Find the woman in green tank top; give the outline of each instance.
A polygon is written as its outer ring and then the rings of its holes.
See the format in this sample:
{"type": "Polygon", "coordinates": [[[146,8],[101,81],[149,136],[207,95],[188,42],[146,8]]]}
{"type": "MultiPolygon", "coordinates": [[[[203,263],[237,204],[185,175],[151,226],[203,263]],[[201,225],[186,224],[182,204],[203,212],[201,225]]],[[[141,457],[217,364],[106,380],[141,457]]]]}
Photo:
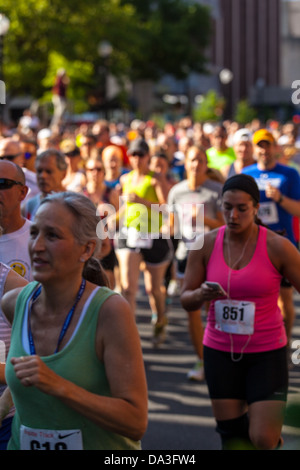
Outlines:
{"type": "Polygon", "coordinates": [[[122,176],[120,180],[124,205],[123,213],[125,214],[121,224],[120,235],[116,252],[119,264],[122,293],[134,310],[141,264],[143,264],[145,286],[147,291],[154,321],[153,341],[156,345],[163,340],[167,321],[165,313],[165,288],[163,283],[166,270],[172,258],[172,247],[169,240],[161,238],[162,216],[158,209],[160,204],[165,204],[167,199],[167,188],[162,185],[159,175],[149,170],[150,153],[148,145],[143,139],[137,139],[130,146],[128,153],[132,171],[122,176]]]}
{"type": "Polygon", "coordinates": [[[96,234],[96,228],[99,220],[92,202],[85,196],[78,193],[54,193],[43,200],[32,225],[29,245],[34,281],[21,290],[11,291],[3,300],[3,311],[13,324],[10,350],[6,366],[6,377],[16,409],[12,427],[12,435],[8,448],[30,450],[137,450],[141,448],[140,442],[147,425],[147,389],[140,341],[134,318],[128,304],[123,298],[106,287],[99,287],[101,272],[93,256],[97,256],[101,244],[96,234]],[[14,317],[14,310],[19,313],[14,317]]]}

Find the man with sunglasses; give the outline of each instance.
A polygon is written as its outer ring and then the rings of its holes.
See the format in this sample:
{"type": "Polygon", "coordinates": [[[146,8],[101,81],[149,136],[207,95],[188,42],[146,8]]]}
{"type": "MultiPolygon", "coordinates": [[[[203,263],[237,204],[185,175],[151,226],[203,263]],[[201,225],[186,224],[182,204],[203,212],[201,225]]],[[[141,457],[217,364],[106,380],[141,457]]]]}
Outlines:
{"type": "MultiPolygon", "coordinates": [[[[20,206],[27,193],[27,187],[25,184],[25,177],[21,168],[11,161],[0,158],[0,229],[3,233],[0,237],[0,264],[1,276],[0,285],[1,293],[7,291],[8,283],[8,275],[11,279],[15,279],[11,288],[26,285],[26,281],[32,281],[28,247],[30,222],[25,220],[21,215],[21,211],[20,206]],[[4,284],[4,279],[5,274],[7,277],[4,284]]],[[[5,362],[10,345],[11,328],[3,314],[0,308],[0,333],[1,361],[5,362]]],[[[0,450],[5,450],[11,433],[11,425],[14,413],[13,406],[3,420],[0,430],[0,450]]],[[[0,390],[1,397],[5,390],[5,387],[1,385],[0,390]]]]}
{"type": "Polygon", "coordinates": [[[25,168],[31,172],[35,173],[35,162],[37,154],[38,145],[36,139],[31,137],[23,136],[21,136],[20,143],[21,151],[24,156],[24,168],[25,168]]]}
{"type": "Polygon", "coordinates": [[[28,188],[27,196],[26,197],[26,201],[33,197],[37,194],[38,190],[36,180],[36,174],[33,170],[34,163],[36,155],[36,147],[35,143],[27,138],[22,137],[21,141],[18,141],[12,138],[8,137],[1,140],[0,143],[0,160],[7,160],[12,162],[19,166],[23,169],[25,176],[26,185],[28,188]]]}
{"type": "Polygon", "coordinates": [[[0,238],[0,261],[10,267],[27,280],[31,280],[31,270],[30,261],[28,253],[28,242],[29,238],[30,222],[23,217],[21,213],[21,205],[27,194],[28,188],[25,183],[25,175],[21,168],[11,161],[0,159],[0,226],[2,230],[2,234],[0,238]]]}
{"type": "Polygon", "coordinates": [[[21,167],[23,167],[24,161],[24,155],[21,148],[20,143],[12,138],[5,138],[1,140],[0,141],[0,160],[7,160],[13,162],[21,167]]]}
{"type": "MultiPolygon", "coordinates": [[[[29,189],[27,194],[26,201],[34,197],[39,191],[37,183],[37,179],[35,167],[35,162],[37,154],[38,145],[36,140],[32,137],[22,136],[20,141],[20,145],[22,153],[24,157],[23,167],[22,168],[24,172],[26,181],[26,185],[27,185],[29,189]]],[[[24,206],[24,203],[21,205],[24,206]]]]}

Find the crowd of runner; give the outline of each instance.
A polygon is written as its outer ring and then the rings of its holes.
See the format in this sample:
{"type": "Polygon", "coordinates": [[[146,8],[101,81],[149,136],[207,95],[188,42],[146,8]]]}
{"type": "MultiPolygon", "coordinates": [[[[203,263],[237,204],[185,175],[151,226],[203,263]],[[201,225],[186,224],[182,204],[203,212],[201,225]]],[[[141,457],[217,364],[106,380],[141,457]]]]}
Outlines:
{"type": "MultiPolygon", "coordinates": [[[[281,416],[286,398],[287,371],[283,365],[278,378],[268,379],[268,386],[259,391],[236,386],[236,363],[245,357],[257,355],[256,364],[251,363],[252,376],[262,381],[266,370],[276,363],[286,363],[295,315],[292,289],[300,287],[295,271],[299,262],[300,172],[300,137],[297,125],[292,122],[281,124],[277,121],[261,122],[257,119],[245,126],[227,120],[220,124],[194,122],[188,116],[159,128],[154,121],[134,120],[129,124],[110,122],[102,119],[92,123],[54,125],[43,129],[35,117],[26,111],[15,128],[2,128],[0,139],[0,194],[3,207],[0,217],[2,232],[0,239],[1,292],[6,293],[7,266],[31,284],[33,280],[40,280],[46,294],[50,281],[39,278],[41,268],[34,267],[25,247],[45,229],[45,209],[64,204],[60,199],[50,198],[61,193],[87,198],[98,216],[97,235],[101,242],[101,251],[96,255],[101,264],[101,276],[110,291],[118,292],[127,300],[132,312],[136,310],[136,298],[141,274],[149,301],[149,320],[153,325],[153,344],[158,347],[164,340],[168,324],[168,300],[179,295],[188,317],[190,337],[198,359],[193,370],[188,372],[188,379],[202,381],[207,378],[214,411],[224,449],[230,447],[235,439],[246,441],[256,448],[275,448],[279,445],[282,422],[281,416]],[[219,282],[230,300],[248,301],[247,314],[253,323],[252,305],[256,304],[263,323],[262,331],[252,341],[253,325],[243,323],[228,325],[223,313],[242,306],[225,302],[223,294],[208,287],[206,281],[219,282]],[[213,361],[222,361],[222,374],[231,374],[233,389],[222,390],[222,376],[217,377],[210,371],[217,371],[213,361]],[[259,292],[259,281],[251,289],[252,279],[260,265],[270,281],[263,292],[259,292]],[[252,263],[252,268],[241,281],[236,276],[252,263]],[[265,318],[276,310],[276,325],[265,318]],[[203,310],[209,315],[207,328],[202,321],[203,310]],[[275,336],[271,342],[266,339],[269,328],[275,336]],[[216,356],[216,351],[227,353],[226,358],[216,356]],[[221,263],[223,246],[225,265],[221,263]],[[240,339],[235,346],[232,337],[240,339]],[[15,194],[7,195],[12,188],[15,194]]],[[[102,439],[122,448],[136,448],[145,426],[123,432],[125,418],[131,410],[120,402],[119,413],[123,419],[116,422],[102,439]],[[127,443],[117,441],[116,434],[123,434],[127,443]]],[[[129,386],[128,395],[115,382],[112,374],[110,386],[126,400],[132,400],[132,412],[144,414],[146,410],[129,386]]],[[[10,331],[1,309],[0,339],[5,347],[0,362],[5,363],[10,343],[10,331]]],[[[138,357],[132,360],[140,373],[130,379],[145,397],[145,386],[138,357]]],[[[57,279],[67,275],[77,281],[83,271],[83,264],[76,275],[70,269],[57,273],[57,279]]],[[[113,414],[102,417],[103,411],[100,405],[97,425],[106,427],[113,414]]],[[[32,386],[31,375],[21,373],[22,386],[32,386]]],[[[99,334],[99,347],[117,351],[117,345],[108,346],[99,334]]],[[[51,354],[39,336],[36,332],[42,355],[51,354]]],[[[15,438],[14,446],[27,445],[28,435],[23,431],[20,444],[15,438]]],[[[16,373],[27,360],[12,360],[16,373]]],[[[136,342],[136,333],[129,324],[128,335],[136,342]]],[[[7,424],[8,438],[14,411],[10,412],[7,424]]],[[[133,356],[132,348],[123,343],[129,357],[133,356]]],[[[79,408],[89,421],[90,410],[79,408]]],[[[120,359],[108,365],[124,367],[120,359]]],[[[43,423],[38,421],[30,428],[41,428],[43,423]]],[[[46,295],[37,301],[45,306],[46,295]]],[[[126,316],[126,306],[119,304],[126,316]]],[[[8,302],[9,316],[12,305],[8,302]]]]}

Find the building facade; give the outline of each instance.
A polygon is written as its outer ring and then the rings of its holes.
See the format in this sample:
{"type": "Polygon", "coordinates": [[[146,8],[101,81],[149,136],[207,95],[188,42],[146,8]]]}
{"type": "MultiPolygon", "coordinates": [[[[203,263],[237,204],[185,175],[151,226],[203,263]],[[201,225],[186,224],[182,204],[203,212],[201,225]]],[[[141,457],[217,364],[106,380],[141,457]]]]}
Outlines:
{"type": "Polygon", "coordinates": [[[214,35],[211,60],[217,74],[221,69],[231,70],[232,78],[229,83],[220,83],[221,91],[227,102],[227,114],[232,115],[238,102],[242,99],[252,98],[254,104],[262,100],[266,89],[270,87],[275,88],[280,87],[280,78],[281,58],[280,49],[281,27],[281,0],[219,0],[219,13],[214,20],[214,35]]]}

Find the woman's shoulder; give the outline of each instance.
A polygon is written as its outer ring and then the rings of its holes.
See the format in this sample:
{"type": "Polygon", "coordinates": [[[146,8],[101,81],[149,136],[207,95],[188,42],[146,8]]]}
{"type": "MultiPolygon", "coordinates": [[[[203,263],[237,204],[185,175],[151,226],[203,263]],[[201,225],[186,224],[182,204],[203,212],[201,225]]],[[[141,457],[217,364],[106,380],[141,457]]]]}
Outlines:
{"type": "Polygon", "coordinates": [[[272,263],[280,273],[285,265],[285,267],[292,265],[300,267],[300,256],[298,248],[288,239],[283,235],[278,234],[266,228],[267,234],[267,250],[269,258],[272,263]]]}
{"type": "Polygon", "coordinates": [[[191,249],[190,252],[189,257],[195,260],[196,264],[200,259],[206,266],[208,262],[212,252],[214,248],[215,242],[217,238],[219,232],[222,227],[218,227],[218,228],[212,230],[204,234],[204,236],[201,248],[199,248],[195,250],[191,249]]]}
{"type": "Polygon", "coordinates": [[[203,247],[205,256],[210,257],[211,254],[215,245],[216,240],[219,233],[225,229],[222,227],[218,227],[214,229],[205,234],[204,239],[203,247]]]}
{"type": "Polygon", "coordinates": [[[129,182],[132,177],[133,173],[133,171],[130,171],[121,175],[119,181],[121,186],[123,186],[128,180],[129,182]]]}
{"type": "Polygon", "coordinates": [[[107,287],[103,287],[98,290],[98,295],[102,296],[101,304],[99,307],[99,313],[100,323],[102,327],[106,326],[110,328],[115,328],[116,323],[125,325],[132,318],[134,318],[134,315],[127,300],[123,296],[107,287]]]}
{"type": "Polygon", "coordinates": [[[270,255],[276,259],[282,259],[291,252],[300,253],[290,240],[283,235],[277,233],[265,227],[266,233],[267,247],[269,255],[270,255]]]}
{"type": "Polygon", "coordinates": [[[204,241],[207,245],[214,245],[215,242],[219,233],[223,232],[225,230],[225,226],[221,226],[211,230],[205,234],[204,241]]]}
{"type": "Polygon", "coordinates": [[[28,281],[12,269],[8,270],[4,289],[4,293],[17,288],[21,288],[25,287],[28,283],[28,281]]]}
{"type": "Polygon", "coordinates": [[[163,182],[163,180],[162,175],[152,170],[150,170],[147,175],[151,183],[151,185],[155,186],[159,184],[160,186],[163,182]]]}
{"type": "Polygon", "coordinates": [[[289,246],[293,246],[293,244],[282,234],[277,233],[265,227],[262,228],[266,231],[266,237],[268,248],[272,248],[277,250],[280,248],[282,249],[289,248],[289,246]]]}
{"type": "Polygon", "coordinates": [[[89,282],[89,280],[87,284],[89,287],[88,292],[89,296],[92,296],[92,301],[99,310],[105,310],[108,305],[110,309],[112,305],[117,306],[127,305],[127,302],[124,297],[117,292],[113,290],[109,287],[105,285],[94,284],[94,282],[89,282]]]}
{"type": "Polygon", "coordinates": [[[8,321],[12,324],[16,305],[18,297],[22,293],[26,294],[26,298],[35,288],[37,283],[35,281],[23,286],[22,285],[16,286],[6,291],[1,300],[1,307],[8,321]]]}

